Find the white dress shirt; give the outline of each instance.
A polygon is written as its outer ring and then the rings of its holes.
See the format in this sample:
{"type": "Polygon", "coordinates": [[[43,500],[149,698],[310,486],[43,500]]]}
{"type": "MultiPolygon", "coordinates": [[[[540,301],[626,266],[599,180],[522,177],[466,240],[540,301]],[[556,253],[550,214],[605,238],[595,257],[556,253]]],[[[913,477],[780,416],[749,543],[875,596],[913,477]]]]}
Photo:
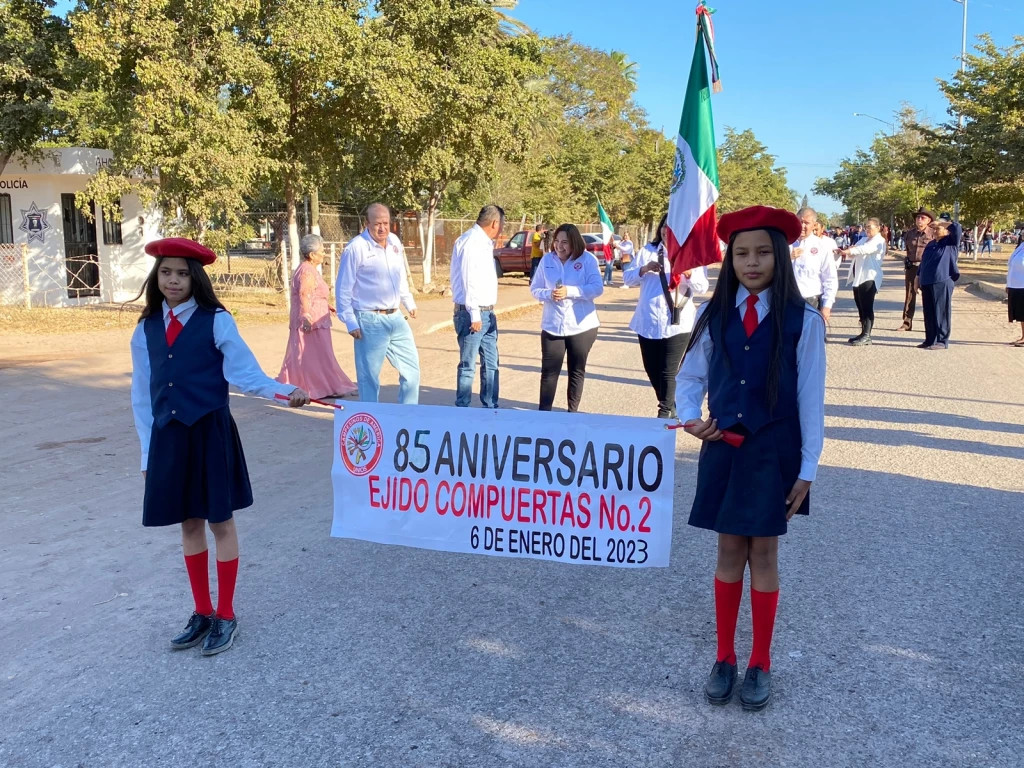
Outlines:
{"type": "MultiPolygon", "coordinates": [[[[825,326],[823,318],[808,305],[804,313],[802,333],[796,349],[797,363],[797,391],[798,411],[802,440],[800,479],[814,482],[824,440],[824,415],[826,365],[825,326]]],[[[677,379],[677,410],[681,422],[702,418],[702,406],[707,390],[713,344],[709,330],[705,331],[684,358],[677,379]]],[[[756,309],[760,324],[769,313],[771,291],[768,289],[759,294],[756,309]]],[[[736,305],[738,313],[750,294],[742,284],[737,290],[736,305]]],[[[698,313],[698,318],[708,307],[705,303],[698,313]]]]}
{"type": "Polygon", "coordinates": [[[850,268],[847,284],[855,287],[874,280],[877,290],[881,288],[883,275],[882,264],[887,248],[886,241],[879,233],[872,237],[862,236],[856,245],[851,247],[847,253],[853,257],[850,268]]]}
{"type": "MultiPolygon", "coordinates": [[[[225,379],[232,385],[249,394],[271,399],[277,394],[288,395],[296,389],[295,385],[279,383],[264,373],[254,355],[241,337],[234,319],[228,311],[217,311],[214,317],[213,328],[214,344],[224,357],[222,372],[225,379]]],[[[137,324],[132,336],[130,344],[133,366],[131,389],[131,396],[134,419],[142,450],[141,469],[146,471],[153,420],[152,403],[150,388],[151,367],[144,321],[137,324]]],[[[185,326],[196,310],[195,299],[191,298],[174,309],[175,317],[185,326]]],[[[171,309],[165,301],[162,306],[165,331],[170,322],[169,313],[171,309]]]]}
{"type": "Polygon", "coordinates": [[[837,291],[838,289],[838,267],[842,260],[842,255],[835,252],[839,249],[838,243],[832,238],[826,235],[818,237],[822,242],[828,255],[832,258],[836,265],[836,277],[837,291]]]}
{"type": "Polygon", "coordinates": [[[1024,289],[1024,244],[1015,247],[1016,248],[1009,258],[1006,287],[1016,289],[1024,289]]]}
{"type": "Polygon", "coordinates": [[[620,259],[627,256],[632,257],[634,254],[634,246],[631,240],[620,240],[616,248],[620,253],[620,259]]]}
{"type": "Polygon", "coordinates": [[[598,327],[600,323],[593,300],[602,295],[604,290],[603,276],[597,259],[591,252],[585,252],[575,259],[571,259],[564,263],[553,251],[541,257],[531,285],[531,294],[543,304],[541,329],[555,336],[570,336],[598,327]],[[558,302],[550,297],[559,280],[566,289],[566,297],[558,302]]]}
{"type": "Polygon", "coordinates": [[[357,312],[384,309],[398,309],[401,303],[410,312],[416,311],[416,305],[410,290],[404,262],[404,248],[399,238],[393,233],[389,233],[386,248],[374,241],[368,231],[364,231],[348,243],[343,252],[336,282],[337,315],[345,324],[349,332],[359,329],[357,312]]]}
{"type": "Polygon", "coordinates": [[[681,275],[680,289],[683,294],[690,292],[691,296],[682,307],[679,324],[671,325],[671,312],[665,298],[660,275],[654,272],[649,272],[641,276],[640,271],[646,264],[658,261],[657,247],[647,244],[623,273],[623,279],[626,286],[641,286],[637,307],[629,326],[638,335],[648,339],[664,339],[692,331],[697,311],[692,296],[708,292],[709,284],[706,269],[701,266],[692,270],[690,278],[681,275]]]}
{"type": "Polygon", "coordinates": [[[833,256],[834,248],[830,249],[828,243],[817,236],[811,235],[805,239],[798,240],[791,246],[791,250],[802,249],[801,255],[792,261],[797,283],[804,298],[821,297],[821,306],[826,309],[833,306],[838,290],[838,273],[833,256]]]}
{"type": "Polygon", "coordinates": [[[497,304],[498,290],[498,280],[494,262],[494,243],[477,223],[460,236],[453,247],[450,268],[450,276],[453,304],[465,306],[471,317],[473,323],[481,320],[481,307],[493,307],[497,304]]]}

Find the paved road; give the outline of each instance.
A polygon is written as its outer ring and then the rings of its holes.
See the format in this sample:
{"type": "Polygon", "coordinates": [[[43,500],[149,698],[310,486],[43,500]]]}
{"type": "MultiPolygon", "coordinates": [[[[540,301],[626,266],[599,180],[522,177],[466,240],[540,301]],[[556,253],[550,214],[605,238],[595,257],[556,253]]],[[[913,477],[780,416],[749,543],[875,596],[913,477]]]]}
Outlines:
{"type": "MultiPolygon", "coordinates": [[[[1020,608],[1024,530],[1024,350],[1009,348],[1004,304],[956,291],[953,346],[944,354],[916,350],[920,335],[896,333],[901,296],[895,263],[880,297],[876,344],[865,349],[830,344],[826,447],[810,519],[797,521],[782,545],[782,597],[774,650],[777,696],[770,710],[757,715],[705,705],[700,691],[715,650],[711,584],[715,538],[685,526],[695,472],[696,442],[679,436],[674,544],[671,568],[626,571],[423,551],[330,539],[329,416],[315,411],[292,412],[242,396],[233,400],[254,480],[257,506],[239,515],[243,555],[239,584],[240,636],[233,651],[211,659],[167,650],[167,639],[188,615],[190,600],[176,531],[141,528],[138,448],[128,405],[129,360],[123,334],[80,341],[58,361],[1,365],[0,636],[0,766],[182,766],[218,761],[235,766],[728,766],[1017,766],[1024,751],[1023,620],[1020,608]]],[[[642,375],[637,345],[626,327],[636,292],[615,289],[601,303],[603,329],[593,355],[583,407],[591,411],[652,415],[655,403],[642,375]]],[[[508,407],[533,408],[539,387],[537,313],[506,322],[502,331],[502,394],[508,407]]],[[[451,403],[456,344],[450,333],[421,337],[425,403],[451,403]]],[[[267,369],[276,371],[286,333],[273,325],[246,332],[267,369]]],[[[852,336],[855,314],[847,291],[831,324],[834,340],[852,336]]],[[[743,607],[738,646],[749,649],[749,611],[743,607]]],[[[353,370],[348,342],[335,337],[343,365],[353,370]]]]}

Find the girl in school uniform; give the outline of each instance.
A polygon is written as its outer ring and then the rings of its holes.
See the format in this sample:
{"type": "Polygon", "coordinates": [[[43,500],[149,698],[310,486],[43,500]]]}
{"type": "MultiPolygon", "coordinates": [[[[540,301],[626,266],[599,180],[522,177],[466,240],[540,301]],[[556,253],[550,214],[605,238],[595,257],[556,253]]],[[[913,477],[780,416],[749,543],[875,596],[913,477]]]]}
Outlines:
{"type": "Polygon", "coordinates": [[[192,240],[170,238],[148,243],[144,250],[157,259],[143,289],[147,302],[131,341],[133,372],[131,393],[134,417],[141,444],[145,493],[143,507],[143,526],[181,525],[184,557],[196,608],[183,631],[170,641],[175,650],[203,644],[202,655],[214,655],[231,647],[238,626],[233,609],[233,596],[238,568],[238,540],[232,512],[251,506],[253,500],[244,454],[228,403],[228,383],[248,393],[270,398],[284,394],[293,408],[310,402],[304,390],[278,383],[266,375],[243,340],[232,317],[218,300],[204,268],[216,260],[214,252],[192,240]],[[206,527],[208,523],[217,544],[218,605],[215,612],[210,595],[206,527]]]}
{"type": "Polygon", "coordinates": [[[718,533],[718,556],[714,585],[718,646],[717,658],[704,690],[712,704],[725,704],[731,699],[738,676],[734,639],[746,567],[750,570],[753,647],[739,697],[745,710],[762,710],[771,699],[770,648],[779,594],[778,541],[794,514],[809,514],[809,489],[814,480],[823,443],[825,374],[825,328],[822,316],[801,298],[789,255],[789,244],[800,238],[800,221],[790,212],[758,205],[722,216],[717,234],[728,246],[712,299],[701,307],[677,380],[677,409],[686,431],[704,442],[700,452],[696,492],[688,524],[718,533]],[[738,448],[723,441],[723,429],[744,437],[738,448]],[[702,401],[707,392],[710,417],[702,420],[702,401]]]}

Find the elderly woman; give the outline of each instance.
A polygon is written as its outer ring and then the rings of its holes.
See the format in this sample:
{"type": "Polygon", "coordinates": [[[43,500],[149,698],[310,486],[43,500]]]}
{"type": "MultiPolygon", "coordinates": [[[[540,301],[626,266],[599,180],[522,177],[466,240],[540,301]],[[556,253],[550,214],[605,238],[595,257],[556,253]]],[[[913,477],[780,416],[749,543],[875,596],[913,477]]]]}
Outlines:
{"type": "Polygon", "coordinates": [[[587,359],[598,334],[599,322],[594,300],[602,295],[604,288],[600,267],[595,256],[586,250],[586,243],[576,226],[564,223],[555,232],[553,242],[554,251],[543,256],[531,283],[531,294],[543,304],[541,340],[542,356],[539,411],[551,411],[556,394],[558,380],[564,360],[568,355],[568,412],[577,412],[582,398],[587,359]]]}
{"type": "Polygon", "coordinates": [[[882,264],[887,248],[887,244],[881,233],[880,221],[876,218],[869,218],[865,226],[865,233],[856,244],[842,251],[844,257],[852,257],[847,285],[852,285],[861,325],[861,333],[847,341],[852,345],[858,346],[871,344],[871,336],[874,323],[874,303],[877,292],[881,287],[883,275],[882,264]]]}
{"type": "Polygon", "coordinates": [[[301,263],[294,273],[291,288],[291,309],[289,341],[282,367],[276,381],[293,384],[307,391],[311,398],[343,397],[356,391],[357,387],[343,372],[334,355],[331,334],[331,308],[329,304],[329,289],[321,274],[320,268],[324,258],[324,242],[319,235],[310,234],[303,237],[300,243],[301,263]]]}
{"type": "Polygon", "coordinates": [[[915,283],[915,289],[922,293],[925,327],[925,341],[918,347],[931,350],[943,350],[948,348],[951,326],[951,304],[954,282],[959,279],[958,256],[962,232],[960,225],[951,221],[949,214],[945,213],[930,223],[934,238],[925,246],[915,283]]]}

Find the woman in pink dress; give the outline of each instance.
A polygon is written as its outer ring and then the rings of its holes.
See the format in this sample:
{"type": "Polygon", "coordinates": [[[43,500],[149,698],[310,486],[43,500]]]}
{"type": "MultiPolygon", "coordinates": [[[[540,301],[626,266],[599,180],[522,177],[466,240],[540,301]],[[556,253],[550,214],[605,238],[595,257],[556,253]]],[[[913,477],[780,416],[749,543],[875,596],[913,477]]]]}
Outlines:
{"type": "Polygon", "coordinates": [[[311,234],[301,238],[300,249],[303,260],[293,275],[291,290],[291,309],[289,341],[283,364],[277,379],[280,383],[293,384],[307,391],[311,398],[342,397],[357,391],[357,387],[343,372],[334,355],[331,334],[331,309],[329,305],[329,289],[321,274],[320,267],[324,258],[323,241],[320,236],[311,234]]]}

